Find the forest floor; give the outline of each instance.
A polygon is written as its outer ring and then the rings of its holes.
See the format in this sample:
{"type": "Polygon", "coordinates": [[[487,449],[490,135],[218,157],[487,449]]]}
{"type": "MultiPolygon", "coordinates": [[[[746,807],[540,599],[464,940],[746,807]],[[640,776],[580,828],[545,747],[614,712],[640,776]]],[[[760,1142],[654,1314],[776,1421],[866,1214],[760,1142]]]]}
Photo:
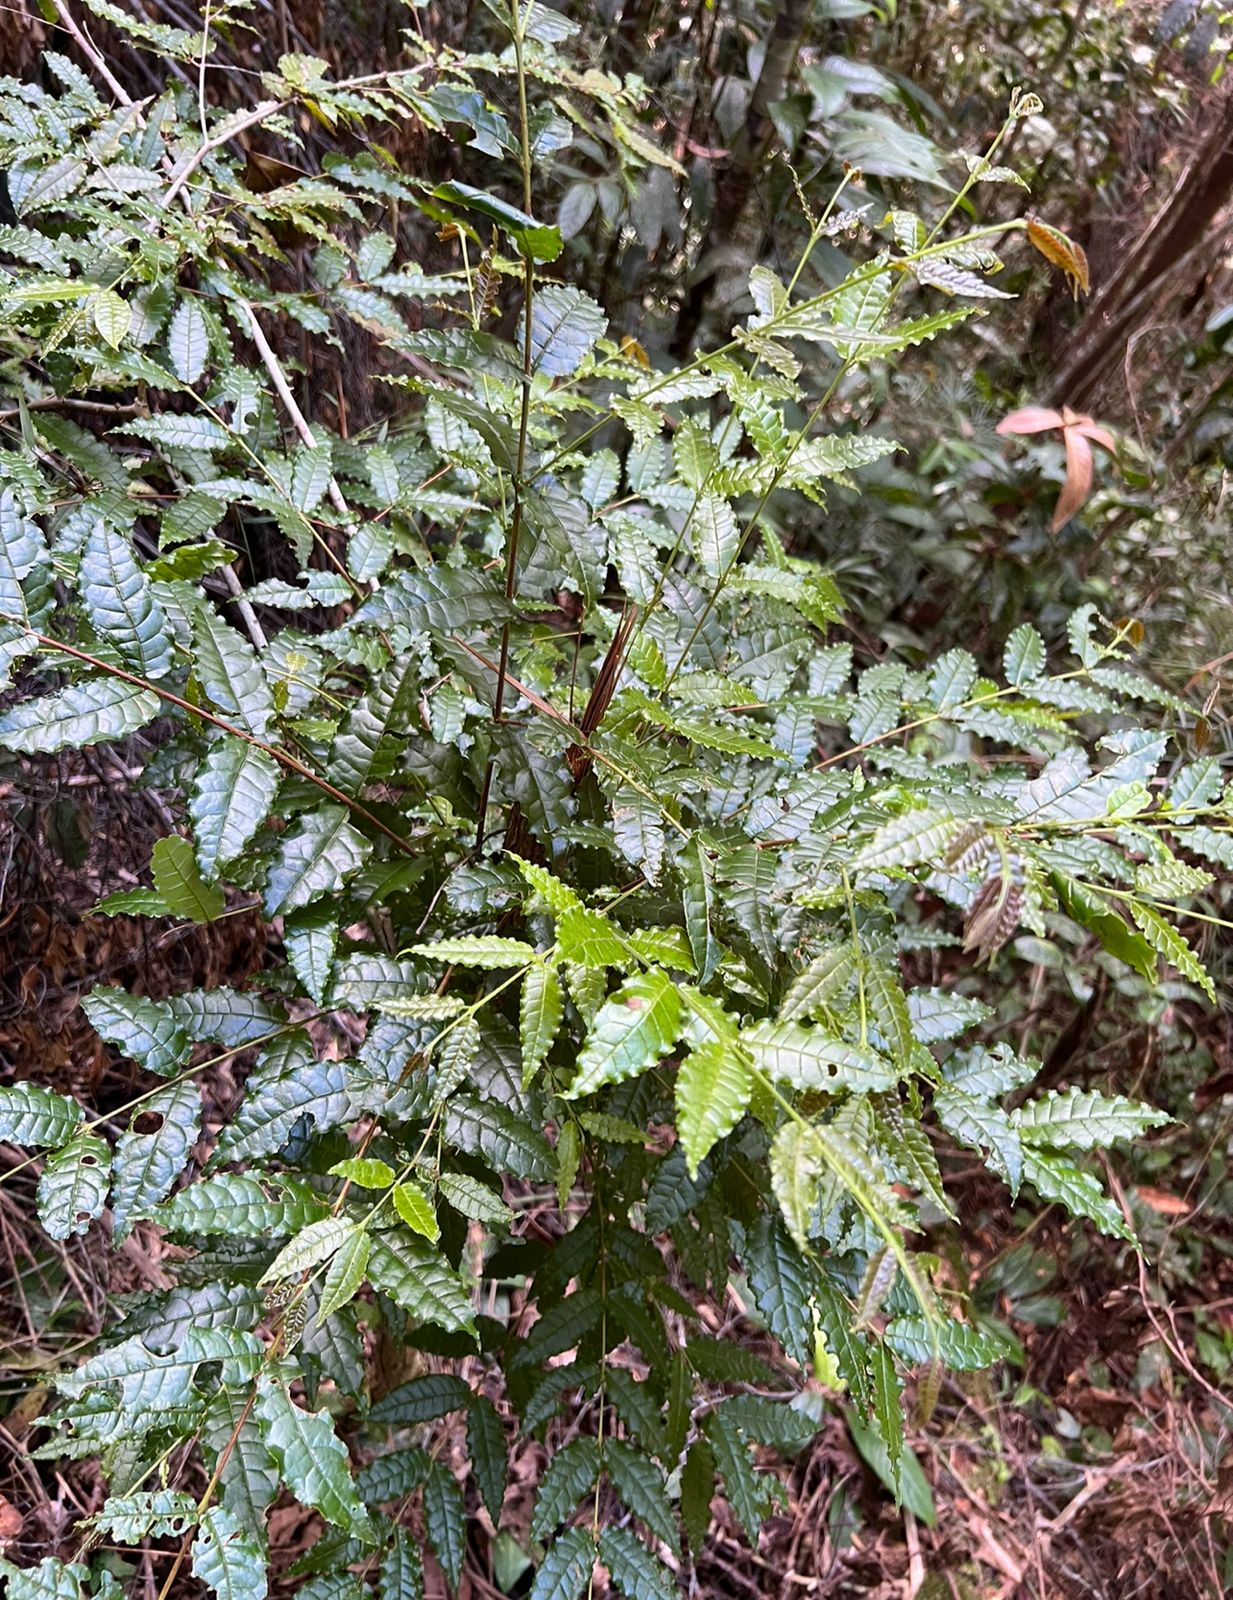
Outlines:
{"type": "MultiPolygon", "coordinates": [[[[1233,1590],[1233,1402],[1223,1387],[1233,1366],[1233,1242],[1223,1164],[1233,1124],[1230,1039],[1224,1033],[1205,1042],[1220,1071],[1201,1099],[1204,1119],[1174,1103],[1184,1150],[1171,1191],[1151,1187],[1121,1164],[1110,1177],[1154,1222],[1143,1258],[1068,1222],[1058,1210],[1018,1211],[987,1173],[943,1149],[951,1191],[965,1220],[963,1253],[952,1234],[932,1242],[970,1293],[1022,1340],[1023,1363],[947,1378],[928,1424],[908,1431],[923,1476],[913,1509],[899,1510],[854,1445],[841,1402],[830,1400],[815,1441],[793,1462],[763,1456],[783,1485],[783,1501],[753,1551],[726,1513],[713,1521],[704,1551],[680,1565],[683,1593],[736,1600],[863,1596],[876,1600],[1201,1600],[1233,1590]]],[[[77,1006],[82,993],[97,981],[120,982],[154,995],[245,980],[274,956],[259,918],[240,912],[205,930],[89,916],[98,894],[133,885],[170,818],[156,792],[132,790],[133,771],[105,749],[64,764],[40,763],[20,792],[0,793],[0,1078],[33,1077],[105,1116],[144,1085],[98,1041],[77,1006]]],[[[31,1460],[52,1372],[81,1358],[118,1296],[168,1284],[162,1241],[142,1226],[114,1253],[95,1227],[89,1238],[54,1246],[33,1221],[36,1170],[19,1151],[0,1145],[0,1552],[21,1566],[79,1551],[78,1525],[103,1499],[96,1463],[31,1460]]],[[[269,1525],[278,1596],[295,1592],[290,1570],[322,1531],[316,1516],[289,1502],[276,1504],[269,1525]]],[[[475,1518],[459,1600],[522,1594],[527,1578],[500,1588],[502,1555],[484,1511],[475,1518]]],[[[516,1447],[502,1525],[504,1551],[526,1544],[543,1447],[530,1441],[516,1447]]],[[[773,1355],[734,1289],[704,1310],[715,1331],[773,1355]]],[[[207,1079],[207,1124],[227,1116],[238,1094],[235,1063],[207,1079]]],[[[154,1542],[132,1593],[154,1598],[170,1551],[154,1542]]],[[[463,1458],[464,1440],[439,1423],[431,1442],[441,1459],[463,1458]]],[[[1177,1085],[1147,1079],[1139,1092],[1167,1104],[1177,1085]]],[[[444,1600],[446,1588],[428,1558],[429,1597],[444,1600]]],[[[188,1462],[183,1483],[190,1488],[199,1467],[188,1462]]],[[[187,1572],[176,1594],[197,1592],[187,1572]]]]}

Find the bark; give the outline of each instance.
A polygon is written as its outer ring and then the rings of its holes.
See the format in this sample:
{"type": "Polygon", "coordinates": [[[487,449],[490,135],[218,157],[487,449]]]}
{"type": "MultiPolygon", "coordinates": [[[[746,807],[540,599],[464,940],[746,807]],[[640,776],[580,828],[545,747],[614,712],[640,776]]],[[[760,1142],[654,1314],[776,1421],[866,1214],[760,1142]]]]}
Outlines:
{"type": "MultiPolygon", "coordinates": [[[[777,13],[763,65],[753,92],[745,121],[718,176],[714,207],[699,249],[699,263],[703,262],[714,245],[732,239],[745,212],[775,133],[769,108],[786,94],[794,69],[810,12],[809,0],[784,0],[777,13]]],[[[679,314],[672,349],[678,356],[689,352],[717,273],[705,272],[693,285],[679,314]]]]}
{"type": "Polygon", "coordinates": [[[1137,330],[1150,320],[1159,320],[1163,302],[1184,290],[1224,235],[1215,224],[1233,196],[1233,94],[1228,94],[1217,109],[1211,132],[1189,160],[1165,204],[1094,299],[1069,356],[1055,373],[1050,398],[1083,410],[1117,364],[1121,362],[1137,330]]]}

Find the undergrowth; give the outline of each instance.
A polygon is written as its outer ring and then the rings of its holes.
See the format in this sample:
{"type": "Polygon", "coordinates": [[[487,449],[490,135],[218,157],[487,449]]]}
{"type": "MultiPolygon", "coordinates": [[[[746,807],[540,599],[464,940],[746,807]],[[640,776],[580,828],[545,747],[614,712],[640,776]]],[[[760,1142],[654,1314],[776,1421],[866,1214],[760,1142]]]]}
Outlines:
{"type": "MultiPolygon", "coordinates": [[[[972,186],[1015,179],[988,150],[940,215],[861,216],[831,194],[790,282],[755,267],[749,313],[728,344],[659,373],[556,268],[562,237],[537,214],[537,183],[580,120],[637,166],[672,164],[639,125],[639,88],[573,62],[570,24],[541,6],[514,4],[507,49],[338,83],[319,60],[287,55],[253,110],[217,112],[179,81],[140,105],[48,51],[59,92],[0,82],[0,156],[18,221],[0,228],[0,312],[21,446],[0,452],[0,654],[20,691],[0,714],[0,744],[19,758],[163,730],[145,781],[180,799],[181,827],[154,846],[148,887],[112,894],[102,911],[205,924],[260,905],[286,956],[250,988],[194,990],[161,1001],[100,985],[83,1002],[93,1027],[151,1083],[102,1117],[33,1080],[0,1089],[0,1135],[39,1153],[39,1220],[53,1239],[149,1227],[174,1244],[175,1287],[128,1299],[87,1361],[59,1372],[41,1458],[96,1457],[111,1492],[81,1530],[80,1560],[4,1571],[14,1600],[125,1592],[114,1548],[173,1538],[159,1600],[185,1567],[221,1596],[266,1594],[266,1511],[282,1486],[326,1521],[306,1594],[409,1600],[423,1592],[420,1550],[404,1524],[412,1497],[446,1579],[459,1580],[469,1515],[500,1525],[510,1439],[585,1419],[543,1472],[533,1520],[534,1600],[572,1600],[601,1565],[630,1600],[672,1594],[721,1490],[751,1541],[776,1501],[754,1447],[797,1448],[840,1406],[874,1471],[910,1505],[920,1471],[905,1444],[905,1378],[927,1416],[945,1370],[983,1368],[1016,1349],[991,1307],[969,1302],[923,1232],[953,1214],[930,1134],[940,1128],[1006,1184],[1132,1242],[1131,1220],[1088,1158],[1165,1120],[1130,1098],[1035,1084],[1041,1064],[999,1035],[978,964],[1014,971],[1013,936],[1099,941],[1110,963],[1155,983],[1161,961],[1214,1000],[1214,987],[1175,919],[1230,858],[1229,798],[1214,760],[1178,754],[1189,709],[1133,670],[1138,624],[1079,610],[1054,671],[1032,626],[1013,630],[996,677],[960,648],[923,667],[888,658],[862,670],[832,634],[843,600],[829,574],[787,552],[775,529],[786,496],[813,501],[898,447],[831,414],[839,380],[940,336],[1000,297],[989,236],[1027,240],[1079,283],[1083,258],[1063,235],[1028,220],[958,231],[972,186]],[[350,319],[401,359],[398,422],[356,439],[329,433],[295,398],[297,336],[327,341],[350,319]],[[347,138],[322,172],[256,195],[235,140],[259,124],[289,138],[305,114],[347,138]],[[767,1375],[753,1351],[708,1335],[697,1304],[737,1273],[797,1377],[779,1400],[749,1391],[767,1375]],[[425,183],[390,166],[380,127],[409,117],[495,164],[492,188],[425,183]],[[459,244],[460,268],[432,276],[399,255],[398,208],[425,213],[459,244]],[[201,1127],[201,1078],[257,1052],[240,1107],[225,1126],[201,1127]],[[471,1474],[464,1485],[407,1430],[464,1412],[471,1474]],[[254,529],[276,529],[295,576],[241,581],[236,552],[254,529]],[[822,240],[863,253],[837,288],[801,299],[796,281],[822,240]],[[380,1393],[372,1353],[377,1337],[439,1363],[380,1393]],[[489,306],[511,285],[520,308],[511,340],[489,327],[489,306]],[[355,1053],[338,1060],[314,1024],[350,1017],[355,1053]],[[947,952],[945,986],[907,980],[919,952],[947,952]],[[527,1205],[554,1193],[560,1228],[525,1228],[527,1205]],[[187,1446],[205,1460],[203,1493],[178,1486],[187,1446]],[[290,249],[310,252],[311,282],[287,288],[290,249]],[[478,1358],[491,1381],[480,1391],[446,1366],[478,1358]]],[[[194,69],[209,39],[115,14],[143,48],[194,69]]],[[[1006,128],[1039,104],[1018,96],[1006,128]]]]}

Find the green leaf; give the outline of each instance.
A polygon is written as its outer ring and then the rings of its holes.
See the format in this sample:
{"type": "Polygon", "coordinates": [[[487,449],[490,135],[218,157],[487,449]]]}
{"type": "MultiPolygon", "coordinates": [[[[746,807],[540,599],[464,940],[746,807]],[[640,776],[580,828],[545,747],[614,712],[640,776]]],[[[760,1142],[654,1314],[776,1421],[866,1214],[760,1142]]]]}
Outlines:
{"type": "Polygon", "coordinates": [[[187,385],[195,385],[204,372],[209,353],[208,327],[197,299],[187,296],[180,301],[169,325],[167,339],[169,357],[174,373],[187,385]]]}
{"type": "Polygon", "coordinates": [[[437,186],[433,191],[434,196],[451,204],[483,215],[493,221],[509,235],[524,254],[537,261],[552,261],[559,255],[563,246],[559,230],[554,226],[541,224],[529,215],[495,196],[464,183],[452,181],[437,186]]]}
{"type": "Polygon", "coordinates": [[[573,376],[607,329],[608,319],[602,308],[589,296],[569,284],[549,284],[539,288],[533,297],[531,317],[530,338],[533,371],[555,378],[567,378],[573,376]]]}
{"type": "Polygon", "coordinates": [[[861,979],[869,1021],[882,1037],[891,1056],[901,1073],[909,1072],[915,1043],[906,997],[897,976],[879,963],[867,960],[862,964],[861,979]]]}
{"type": "Polygon", "coordinates": [[[524,1085],[530,1082],[555,1040],[563,1018],[564,1004],[560,981],[554,969],[545,962],[534,961],[527,968],[521,987],[519,1025],[524,1085]]]}
{"type": "Polygon", "coordinates": [[[293,1403],[283,1385],[272,1376],[262,1375],[256,1385],[255,1415],[263,1425],[264,1440],[276,1459],[289,1488],[300,1502],[319,1511],[327,1522],[364,1539],[371,1536],[369,1517],[355,1490],[345,1446],[335,1433],[333,1420],[327,1412],[307,1412],[293,1403]]]}
{"type": "Polygon", "coordinates": [[[779,1019],[784,1022],[811,1019],[826,1011],[830,1001],[837,998],[846,988],[857,970],[857,960],[851,944],[844,944],[815,957],[792,981],[779,1008],[779,1019]]]}
{"type": "Polygon", "coordinates": [[[395,1172],[385,1161],[373,1158],[356,1157],[337,1162],[329,1170],[331,1175],[343,1177],[353,1183],[369,1189],[386,1189],[394,1182],[395,1172]]]}
{"type": "Polygon", "coordinates": [[[433,1207],[424,1191],[416,1184],[405,1181],[395,1185],[392,1195],[394,1207],[402,1221],[413,1231],[433,1243],[440,1237],[440,1230],[433,1207]]]}
{"type": "Polygon", "coordinates": [[[379,1600],[423,1600],[423,1571],[419,1552],[412,1536],[404,1528],[396,1528],[392,1540],[381,1559],[378,1586],[379,1600]]]}
{"type": "Polygon", "coordinates": [[[949,1368],[958,1371],[979,1370],[1013,1354],[1018,1344],[1012,1339],[998,1338],[990,1331],[948,1318],[934,1324],[922,1316],[899,1316],[891,1320],[885,1331],[886,1342],[904,1362],[913,1365],[924,1365],[940,1357],[949,1368]]]}
{"type": "Polygon", "coordinates": [[[736,556],[740,543],[741,529],[729,502],[721,496],[708,492],[699,495],[690,527],[692,547],[703,570],[712,577],[717,577],[726,570],[736,556]]]}
{"type": "Polygon", "coordinates": [[[824,1170],[824,1162],[816,1130],[805,1124],[793,1121],[784,1123],[777,1134],[771,1148],[771,1186],[791,1237],[803,1254],[808,1250],[810,1234],[824,1170]]]}
{"type": "Polygon", "coordinates": [[[1159,1126],[1172,1119],[1165,1112],[1120,1096],[1107,1097],[1096,1093],[1074,1089],[1050,1093],[1027,1102],[1015,1113],[1014,1124],[1026,1144],[1085,1150],[1107,1147],[1123,1139],[1136,1139],[1148,1128],[1159,1126]]]}
{"type": "Polygon", "coordinates": [[[395,1249],[385,1238],[374,1238],[368,1265],[368,1277],[374,1288],[384,1293],[400,1307],[418,1320],[433,1323],[449,1331],[474,1335],[474,1310],[458,1276],[448,1264],[425,1246],[400,1236],[395,1249]]]}
{"type": "Polygon", "coordinates": [[[129,331],[132,321],[132,308],[126,300],[112,289],[103,289],[91,297],[90,306],[93,323],[100,336],[114,350],[119,349],[129,331]]]}
{"type": "Polygon", "coordinates": [[[770,1510],[771,1502],[768,1487],[754,1470],[745,1438],[733,1419],[729,1418],[721,1407],[711,1413],[703,1423],[704,1434],[711,1447],[718,1470],[722,1476],[727,1499],[750,1543],[756,1546],[762,1522],[770,1510]]]}
{"type": "Polygon", "coordinates": [[[711,1503],[716,1491],[716,1465],[714,1453],[708,1440],[700,1435],[691,1445],[681,1472],[680,1485],[680,1512],[682,1524],[691,1550],[696,1557],[704,1546],[711,1519],[711,1503]]]}
{"type": "Polygon", "coordinates": [[[740,1047],[726,1041],[711,1040],[691,1050],[678,1068],[675,1091],[679,1135],[691,1176],[696,1178],[699,1166],[717,1142],[731,1133],[748,1109],[752,1086],[752,1078],[747,1058],[740,1047]]]}
{"type": "Polygon", "coordinates": [[[1122,916],[1097,894],[1077,882],[1056,873],[1050,876],[1063,910],[1075,921],[1095,934],[1104,948],[1117,959],[1125,963],[1150,983],[1156,980],[1158,965],[1152,946],[1129,926],[1122,916]]]}
{"type": "Polygon", "coordinates": [[[1024,1177],[1044,1200],[1059,1203],[1072,1215],[1088,1217],[1102,1232],[1134,1243],[1134,1236],[1119,1208],[1105,1193],[1098,1181],[1091,1173],[1081,1170],[1061,1157],[1041,1149],[1029,1147],[1024,1151],[1024,1177]]]}
{"type": "Polygon", "coordinates": [[[603,1462],[613,1486],[630,1511],[644,1523],[649,1530],[671,1547],[677,1547],[678,1536],[662,1475],[654,1463],[631,1445],[616,1439],[608,1439],[604,1445],[603,1462]]]}
{"type": "Polygon", "coordinates": [[[592,1491],[600,1473],[600,1457],[597,1442],[591,1437],[585,1435],[575,1439],[551,1455],[538,1487],[531,1524],[531,1538],[542,1540],[571,1516],[582,1497],[592,1491]]]}
{"type": "Polygon", "coordinates": [[[415,1448],[395,1451],[376,1458],[361,1470],[357,1484],[366,1505],[379,1505],[400,1499],[423,1485],[431,1467],[431,1458],[425,1450],[415,1448]]]}
{"type": "Polygon", "coordinates": [[[686,928],[700,984],[708,984],[720,959],[720,947],[714,931],[715,909],[714,873],[712,863],[701,841],[694,837],[681,853],[677,864],[682,880],[682,903],[686,928]]]}
{"type": "Polygon", "coordinates": [[[114,678],[85,679],[57,693],[18,703],[0,714],[0,747],[25,754],[49,754],[69,747],[76,748],[121,739],[135,733],[158,715],[162,705],[157,695],[114,678]]]}
{"type": "Polygon", "coordinates": [[[114,1220],[114,1237],[117,1243],[127,1236],[134,1218],[147,1212],[165,1198],[185,1167],[200,1133],[201,1103],[199,1087],[191,1081],[179,1081],[148,1099],[140,1111],[141,1118],[160,1117],[161,1125],[153,1132],[138,1132],[132,1127],[117,1140],[113,1166],[112,1208],[114,1220]]]}
{"type": "Polygon", "coordinates": [[[203,881],[192,847],[188,840],[178,835],[168,835],[156,841],[152,851],[151,868],[156,890],[172,915],[199,924],[215,921],[223,913],[225,902],[222,890],[203,881]]]}
{"type": "Polygon", "coordinates": [[[908,812],[881,827],[867,845],[859,851],[852,864],[853,871],[883,871],[892,867],[904,867],[941,858],[947,847],[963,825],[958,819],[929,809],[921,809],[908,812]]]}
{"type": "Polygon", "coordinates": [[[470,1405],[474,1397],[470,1387],[461,1379],[451,1374],[431,1373],[409,1380],[383,1397],[374,1404],[369,1415],[371,1421],[399,1427],[407,1427],[428,1422],[470,1405]]]}
{"type": "Polygon", "coordinates": [[[873,1389],[873,1421],[886,1451],[890,1483],[897,1503],[901,1500],[900,1465],[904,1452],[904,1415],[900,1385],[891,1351],[885,1343],[879,1342],[872,1347],[870,1355],[873,1389]]]}
{"type": "Polygon", "coordinates": [[[582,1131],[577,1121],[569,1120],[564,1123],[558,1135],[556,1150],[557,1163],[556,1188],[559,1206],[563,1213],[567,1210],[570,1195],[579,1169],[583,1147],[582,1131]]]}
{"type": "Polygon", "coordinates": [[[0,1089],[0,1139],[27,1146],[61,1146],[72,1137],[84,1117],[82,1109],[76,1101],[37,1084],[26,1081],[0,1089]]]}
{"type": "Polygon", "coordinates": [[[477,1395],[472,1402],[467,1424],[467,1445],[474,1479],[495,1526],[500,1522],[508,1471],[508,1455],[504,1427],[494,1405],[486,1396],[477,1395]]]}
{"type": "Polygon", "coordinates": [[[465,1505],[458,1485],[451,1473],[441,1463],[433,1462],[423,1489],[423,1509],[425,1526],[429,1540],[451,1588],[456,1588],[460,1579],[465,1555],[466,1529],[465,1505]]]}
{"type": "Polygon", "coordinates": [[[419,945],[411,946],[408,953],[439,962],[485,970],[495,970],[526,965],[537,960],[536,950],[522,940],[492,936],[463,936],[419,945]]]}
{"type": "Polygon", "coordinates": [[[557,951],[562,960],[595,969],[624,965],[627,958],[626,947],[617,929],[602,913],[572,906],[564,909],[557,917],[557,951]]]}
{"type": "Polygon", "coordinates": [[[627,785],[622,785],[612,797],[612,837],[616,848],[627,862],[641,870],[650,884],[655,885],[660,881],[665,852],[665,833],[660,806],[653,798],[627,785]]]}
{"type": "Polygon", "coordinates": [[[1184,977],[1198,985],[1214,1004],[1218,1000],[1213,980],[1180,933],[1159,913],[1137,901],[1130,901],[1129,908],[1132,916],[1149,944],[1184,977]]]}
{"type": "Polygon", "coordinates": [[[346,880],[361,868],[371,852],[371,843],[350,823],[346,809],[336,805],[324,805],[305,815],[281,841],[278,853],[270,869],[264,897],[265,914],[273,916],[300,908],[325,895],[337,894],[346,880]]]}
{"type": "Polygon", "coordinates": [[[499,1194],[482,1182],[462,1173],[445,1173],[439,1178],[438,1187],[441,1197],[459,1213],[470,1220],[506,1226],[514,1217],[499,1194]]]}
{"type": "Polygon", "coordinates": [[[279,785],[279,765],[264,752],[238,738],[224,736],[211,745],[196,773],[188,806],[196,842],[198,863],[205,879],[213,879],[220,868],[237,859],[267,816],[279,785]]]}
{"type": "Polygon", "coordinates": [[[290,1183],[270,1185],[273,1195],[254,1176],[228,1174],[198,1181],[166,1201],[153,1213],[160,1224],[170,1232],[188,1234],[234,1234],[240,1237],[259,1238],[286,1237],[320,1218],[327,1208],[318,1197],[290,1183]]]}
{"type": "Polygon", "coordinates": [[[285,1245],[259,1280],[260,1285],[294,1278],[332,1257],[342,1245],[352,1239],[359,1225],[346,1217],[330,1216],[310,1224],[285,1245]]]}
{"type": "Polygon", "coordinates": [[[6,1600],[81,1600],[83,1584],[87,1577],[87,1568],[81,1563],[67,1564],[55,1557],[45,1557],[34,1567],[20,1569],[0,1556],[0,1573],[6,1580],[6,1600]]]}
{"type": "Polygon", "coordinates": [[[331,1261],[323,1283],[315,1317],[317,1327],[322,1327],[334,1313],[351,1300],[364,1280],[371,1244],[370,1235],[357,1229],[344,1241],[331,1261]]]}
{"type": "Polygon", "coordinates": [[[592,1575],[596,1554],[596,1550],[589,1530],[573,1527],[552,1544],[539,1567],[528,1600],[579,1600],[592,1575]]]}
{"type": "Polygon", "coordinates": [[[191,1041],[186,1029],[165,1004],[130,994],[117,988],[98,986],[83,999],[82,1007],[91,1024],[103,1039],[117,1046],[123,1054],[153,1073],[165,1076],[187,1060],[191,1050],[191,1041]]]}
{"type": "Polygon", "coordinates": [[[44,569],[50,560],[41,530],[36,523],[22,515],[12,487],[6,485],[0,492],[0,619],[22,624],[27,620],[27,600],[21,581],[38,569],[44,569]]]}
{"type": "Polygon", "coordinates": [[[91,624],[99,636],[115,647],[126,664],[142,675],[156,680],[165,676],[173,669],[173,651],[167,615],[152,593],[150,582],[137,563],[129,540],[102,517],[93,520],[82,547],[78,576],[80,594],[91,624]]]}
{"type": "Polygon", "coordinates": [[[122,915],[163,917],[172,915],[170,908],[154,889],[137,889],[128,891],[120,891],[107,896],[92,908],[91,915],[118,916],[122,915]]]}
{"type": "Polygon", "coordinates": [[[892,1470],[886,1444],[878,1431],[849,1412],[848,1427],[859,1453],[887,1489],[927,1527],[936,1527],[937,1518],[931,1490],[915,1454],[905,1447],[899,1459],[897,1470],[892,1470]]]}
{"type": "Polygon", "coordinates": [[[771,1332],[785,1350],[803,1369],[812,1357],[813,1323],[811,1303],[816,1275],[796,1248],[780,1222],[772,1216],[763,1214],[750,1232],[744,1256],[744,1262],[757,1310],[771,1332]]]}
{"type": "Polygon", "coordinates": [[[1039,678],[1046,664],[1046,651],[1043,639],[1034,627],[1027,623],[1016,628],[1008,638],[1003,659],[1004,669],[1008,684],[1016,687],[1028,684],[1039,678]]]}
{"type": "Polygon", "coordinates": [[[574,1099],[590,1093],[607,1084],[620,1083],[643,1072],[666,1054],[676,1040],[681,1018],[681,1004],[678,991],[668,977],[657,971],[631,979],[599,1010],[578,1058],[578,1072],[564,1098],[574,1099]]]}
{"type": "Polygon", "coordinates": [[[106,1141],[82,1132],[47,1159],[37,1188],[38,1218],[51,1238],[62,1240],[87,1231],[91,1222],[101,1215],[106,1198],[111,1168],[111,1150],[106,1141]]]}
{"type": "Polygon", "coordinates": [[[200,1513],[199,1528],[192,1548],[191,1571],[221,1600],[263,1600],[267,1593],[266,1557],[259,1543],[226,1507],[214,1506],[200,1513]]]}
{"type": "Polygon", "coordinates": [[[1013,1128],[1007,1115],[1000,1107],[984,1103],[973,1095],[960,1090],[939,1087],[935,1093],[934,1104],[939,1120],[948,1133],[969,1147],[985,1153],[989,1165],[1005,1179],[1013,1195],[1017,1195],[1023,1172],[1024,1154],[1018,1132],[1013,1128]]]}
{"type": "Polygon", "coordinates": [[[740,1043],[748,1052],[756,1069],[769,1077],[803,1090],[818,1090],[829,1093],[876,1092],[894,1087],[901,1073],[873,1050],[848,1044],[827,1034],[823,1029],[790,1022],[761,1022],[741,1032],[740,1043]]]}
{"type": "Polygon", "coordinates": [[[290,966],[309,996],[319,1004],[324,1004],[330,985],[340,930],[335,909],[331,902],[324,899],[309,907],[285,917],[283,925],[283,943],[290,966]]]}
{"type": "Polygon", "coordinates": [[[264,740],[276,715],[273,693],[251,644],[222,619],[210,605],[202,604],[195,611],[193,624],[194,650],[194,672],[206,694],[215,707],[253,737],[264,740]]]}
{"type": "Polygon", "coordinates": [[[612,1527],[601,1530],[599,1542],[600,1559],[608,1569],[611,1580],[627,1600],[675,1600],[679,1592],[666,1568],[628,1528],[612,1527]]]}

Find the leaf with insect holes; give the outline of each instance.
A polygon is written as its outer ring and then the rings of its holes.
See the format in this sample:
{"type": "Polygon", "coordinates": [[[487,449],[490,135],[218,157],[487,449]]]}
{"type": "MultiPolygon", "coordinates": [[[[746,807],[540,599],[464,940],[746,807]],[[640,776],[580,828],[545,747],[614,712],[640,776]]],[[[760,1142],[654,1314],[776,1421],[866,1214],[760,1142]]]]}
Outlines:
{"type": "Polygon", "coordinates": [[[38,1218],[51,1238],[61,1240],[87,1232],[91,1222],[101,1215],[107,1194],[113,1154],[106,1142],[90,1134],[81,1133],[47,1159],[37,1189],[38,1218]]]}
{"type": "Polygon", "coordinates": [[[247,1530],[232,1512],[223,1506],[213,1506],[200,1513],[198,1529],[192,1548],[191,1571],[220,1600],[264,1600],[268,1590],[265,1552],[257,1538],[247,1530]]]}
{"type": "Polygon", "coordinates": [[[115,1145],[112,1196],[114,1236],[118,1243],[128,1235],[133,1219],[164,1199],[184,1169],[200,1131],[201,1100],[199,1087],[191,1081],[178,1081],[147,1100],[129,1130],[120,1136],[115,1145]],[[135,1124],[149,1117],[161,1118],[159,1127],[143,1133],[135,1124]]]}
{"type": "Polygon", "coordinates": [[[641,1073],[665,1055],[675,1041],[680,1026],[681,1008],[679,992],[668,977],[656,971],[631,979],[598,1011],[578,1058],[578,1071],[564,1098],[573,1099],[592,1093],[607,1084],[618,1084],[641,1073]]]}
{"type": "Polygon", "coordinates": [[[333,1421],[327,1412],[302,1411],[277,1379],[267,1375],[257,1379],[255,1414],[261,1424],[264,1440],[277,1460],[289,1488],[300,1502],[319,1511],[328,1523],[364,1540],[371,1537],[371,1522],[352,1481],[346,1448],[335,1432],[333,1421]]]}

